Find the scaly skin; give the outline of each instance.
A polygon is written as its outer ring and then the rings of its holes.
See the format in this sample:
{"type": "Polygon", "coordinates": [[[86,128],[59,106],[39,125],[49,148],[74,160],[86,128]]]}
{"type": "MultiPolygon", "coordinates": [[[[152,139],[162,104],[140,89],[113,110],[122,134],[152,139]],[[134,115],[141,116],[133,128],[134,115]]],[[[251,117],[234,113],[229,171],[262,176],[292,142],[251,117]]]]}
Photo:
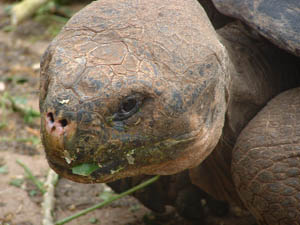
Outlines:
{"type": "MultiPolygon", "coordinates": [[[[144,203],[157,211],[162,211],[166,204],[174,205],[184,214],[191,218],[196,218],[195,213],[191,213],[190,206],[202,207],[193,200],[202,198],[202,192],[194,187],[199,187],[217,199],[243,205],[237,193],[230,173],[232,149],[242,129],[269,100],[281,91],[299,85],[295,59],[266,42],[238,23],[227,26],[215,32],[204,11],[196,1],[190,0],[184,1],[174,0],[170,1],[148,0],[136,2],[132,0],[122,1],[103,0],[92,3],[73,17],[51,44],[44,56],[41,65],[41,86],[40,107],[42,116],[41,125],[42,138],[49,164],[52,168],[64,177],[83,183],[109,182],[128,177],[137,177],[121,181],[120,190],[126,186],[131,186],[143,179],[145,175],[159,174],[167,176],[153,186],[162,197],[152,201],[144,195],[136,194],[144,203]],[[99,166],[94,172],[86,176],[73,174],[71,169],[75,166],[88,163],[99,166]]],[[[259,221],[261,217],[249,204],[250,209],[259,221]]],[[[148,189],[149,194],[154,189],[148,189]]]]}
{"type": "Polygon", "coordinates": [[[298,88],[284,92],[269,102],[267,106],[248,124],[239,137],[235,146],[233,153],[232,171],[234,180],[238,191],[244,203],[262,225],[270,224],[275,225],[300,225],[300,122],[300,89],[298,88]]]}

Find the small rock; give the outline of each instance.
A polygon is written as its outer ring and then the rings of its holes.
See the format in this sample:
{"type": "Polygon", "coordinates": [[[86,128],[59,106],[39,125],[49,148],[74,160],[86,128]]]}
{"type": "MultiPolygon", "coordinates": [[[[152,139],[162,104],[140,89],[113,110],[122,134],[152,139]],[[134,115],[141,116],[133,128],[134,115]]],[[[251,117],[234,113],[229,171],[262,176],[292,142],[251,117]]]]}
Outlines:
{"type": "Polygon", "coordinates": [[[38,71],[40,68],[40,63],[36,63],[32,65],[32,69],[35,71],[38,71]]]}
{"type": "Polygon", "coordinates": [[[3,92],[5,90],[5,86],[4,82],[0,82],[0,92],[3,92]]]}

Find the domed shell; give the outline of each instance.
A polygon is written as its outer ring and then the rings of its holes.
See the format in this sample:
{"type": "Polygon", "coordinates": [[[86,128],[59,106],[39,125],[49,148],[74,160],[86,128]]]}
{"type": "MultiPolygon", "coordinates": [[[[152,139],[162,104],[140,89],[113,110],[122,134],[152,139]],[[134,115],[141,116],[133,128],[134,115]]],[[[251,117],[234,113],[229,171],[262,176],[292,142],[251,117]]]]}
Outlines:
{"type": "Polygon", "coordinates": [[[245,22],[259,33],[281,48],[289,51],[297,56],[300,56],[300,0],[227,0],[212,0],[218,10],[223,14],[237,18],[245,22]]]}

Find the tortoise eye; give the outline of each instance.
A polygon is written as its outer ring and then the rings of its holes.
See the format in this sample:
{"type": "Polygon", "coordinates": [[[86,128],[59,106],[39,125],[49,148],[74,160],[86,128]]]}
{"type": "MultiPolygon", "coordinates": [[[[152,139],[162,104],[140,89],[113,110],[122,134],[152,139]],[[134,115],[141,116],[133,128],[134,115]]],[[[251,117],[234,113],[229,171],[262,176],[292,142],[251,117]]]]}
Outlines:
{"type": "Polygon", "coordinates": [[[128,99],[124,102],[122,103],[121,108],[121,112],[128,113],[133,110],[136,106],[137,104],[137,100],[133,98],[132,99],[128,99]]]}
{"type": "Polygon", "coordinates": [[[140,96],[135,95],[133,96],[129,96],[124,99],[121,103],[117,113],[114,114],[113,119],[115,121],[121,121],[127,119],[133,115],[137,112],[142,102],[141,98],[138,97],[140,96]]]}

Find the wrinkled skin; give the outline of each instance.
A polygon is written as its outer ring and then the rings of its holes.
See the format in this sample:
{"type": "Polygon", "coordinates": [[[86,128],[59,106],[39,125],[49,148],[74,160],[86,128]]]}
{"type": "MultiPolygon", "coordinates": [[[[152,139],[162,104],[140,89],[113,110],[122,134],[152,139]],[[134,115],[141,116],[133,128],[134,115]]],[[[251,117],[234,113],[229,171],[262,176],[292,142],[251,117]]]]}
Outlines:
{"type": "MultiPolygon", "coordinates": [[[[42,138],[49,164],[52,168],[64,177],[83,183],[108,182],[119,192],[138,183],[147,175],[159,174],[166,175],[156,184],[141,194],[134,194],[147,206],[157,211],[163,211],[165,205],[174,205],[185,216],[194,219],[203,215],[192,209],[201,208],[200,199],[207,196],[202,190],[216,199],[247,207],[261,224],[274,225],[298,225],[300,199],[290,203],[295,214],[281,223],[283,215],[290,215],[284,209],[278,217],[270,216],[272,207],[265,211],[252,200],[248,202],[248,192],[255,193],[255,189],[244,191],[243,185],[248,182],[247,173],[239,173],[240,169],[233,170],[234,180],[231,174],[231,166],[232,156],[237,162],[241,156],[232,150],[239,135],[245,126],[270,99],[282,91],[299,85],[299,60],[278,49],[261,38],[252,30],[238,23],[231,24],[215,32],[204,11],[196,1],[182,1],[172,0],[172,4],[157,0],[136,2],[129,1],[95,1],[73,17],[50,45],[42,60],[41,67],[41,84],[40,107],[42,115],[41,128],[42,138]],[[86,163],[98,166],[96,170],[86,176],[72,174],[72,167],[86,163]],[[157,189],[157,195],[154,201],[148,197],[157,189]],[[242,183],[238,183],[240,178],[246,176],[242,183]],[[239,185],[236,190],[234,182],[239,185]]],[[[247,142],[239,141],[238,149],[247,149],[247,142]]],[[[256,160],[248,167],[258,168],[256,160]]],[[[270,196],[269,191],[262,192],[264,196],[270,196]]],[[[280,139],[276,139],[273,144],[280,143],[280,139]]],[[[295,190],[299,190],[299,184],[295,184],[295,190]]],[[[274,182],[280,182],[279,178],[274,178],[274,182]]],[[[274,204],[282,201],[278,197],[274,204]]],[[[253,136],[259,136],[254,131],[253,136]]],[[[299,174],[294,176],[299,180],[299,174]]],[[[275,113],[278,106],[273,109],[275,113]]]]}
{"type": "Polygon", "coordinates": [[[141,3],[140,10],[145,11],[147,6],[154,6],[146,9],[149,16],[139,15],[133,10],[128,12],[131,2],[117,3],[109,2],[93,3],[71,19],[62,32],[52,43],[46,53],[42,64],[41,103],[43,140],[50,163],[54,166],[63,167],[67,175],[81,182],[107,182],[123,177],[144,174],[172,174],[197,165],[213,150],[222,132],[227,101],[226,94],[228,83],[223,65],[226,58],[223,47],[217,39],[215,32],[210,24],[202,22],[208,19],[200,5],[192,1],[196,9],[184,3],[160,9],[156,7],[157,3],[141,3]],[[86,162],[98,164],[100,168],[88,177],[74,176],[68,168],[86,162]],[[124,119],[126,108],[133,108],[134,114],[124,119]],[[189,27],[180,22],[188,20],[188,15],[194,18],[189,27]],[[206,36],[193,37],[193,32],[209,34],[206,36]],[[175,19],[166,27],[166,20],[176,15],[175,19]],[[56,121],[61,128],[52,131],[53,125],[56,121]],[[92,9],[96,9],[95,15],[102,15],[98,18],[88,12],[92,9]],[[199,27],[194,31],[193,23],[198,23],[199,27]],[[172,47],[177,41],[182,44],[172,47]],[[151,19],[155,16],[162,19],[156,20],[151,19]],[[199,9],[204,13],[197,15],[199,9]],[[64,121],[68,124],[64,127],[64,121]]]}

